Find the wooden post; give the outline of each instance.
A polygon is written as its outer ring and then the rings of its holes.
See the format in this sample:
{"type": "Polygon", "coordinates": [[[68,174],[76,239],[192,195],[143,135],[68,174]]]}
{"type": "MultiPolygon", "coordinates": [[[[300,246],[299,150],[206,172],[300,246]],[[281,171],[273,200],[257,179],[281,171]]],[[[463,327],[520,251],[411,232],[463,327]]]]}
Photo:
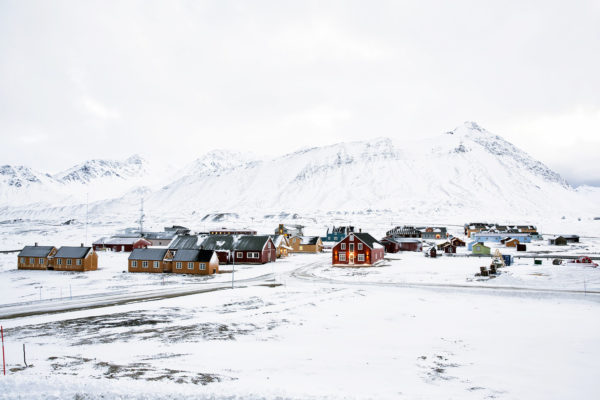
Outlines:
{"type": "Polygon", "coordinates": [[[23,351],[24,363],[27,368],[28,366],[26,360],[26,356],[25,345],[23,342],[23,351]]]}
{"type": "Polygon", "coordinates": [[[4,375],[6,375],[5,360],[4,344],[3,333],[3,328],[4,327],[0,326],[0,333],[2,341],[2,346],[3,364],[3,371],[4,375]]]}

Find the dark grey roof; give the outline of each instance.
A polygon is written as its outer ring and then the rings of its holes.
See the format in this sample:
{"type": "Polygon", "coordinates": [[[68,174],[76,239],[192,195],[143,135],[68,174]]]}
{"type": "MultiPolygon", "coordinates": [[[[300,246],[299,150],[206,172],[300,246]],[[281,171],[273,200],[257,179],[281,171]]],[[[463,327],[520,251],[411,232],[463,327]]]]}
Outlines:
{"type": "Polygon", "coordinates": [[[169,249],[198,249],[198,235],[189,235],[179,235],[175,238],[173,240],[169,245],[169,249]]]}
{"type": "Polygon", "coordinates": [[[47,257],[50,252],[54,249],[54,246],[25,246],[18,255],[20,257],[47,257]]]}
{"type": "Polygon", "coordinates": [[[318,236],[295,236],[298,237],[301,239],[301,244],[304,245],[314,245],[318,244],[320,237],[318,236]]]}
{"type": "Polygon", "coordinates": [[[143,248],[141,249],[134,249],[131,253],[128,259],[131,260],[144,260],[163,261],[168,249],[155,249],[143,248]]]}
{"type": "Polygon", "coordinates": [[[174,256],[173,261],[196,262],[209,262],[215,252],[211,250],[196,250],[184,249],[182,250],[178,250],[174,256]]]}
{"type": "Polygon", "coordinates": [[[150,243],[149,241],[144,238],[138,236],[132,237],[128,237],[114,236],[109,238],[103,238],[98,240],[93,243],[95,245],[132,245],[136,243],[141,240],[145,242],[150,243]]]}
{"type": "Polygon", "coordinates": [[[422,243],[422,240],[418,238],[411,238],[395,237],[391,236],[393,237],[386,237],[381,240],[384,241],[399,243],[422,243]]]}
{"type": "Polygon", "coordinates": [[[172,239],[176,236],[176,232],[171,231],[173,232],[144,232],[143,237],[150,240],[167,239],[172,239]]]}
{"type": "Polygon", "coordinates": [[[92,247],[81,247],[61,246],[58,250],[54,257],[57,258],[85,258],[92,247]]]}
{"type": "Polygon", "coordinates": [[[222,251],[232,251],[234,247],[235,241],[234,236],[230,235],[211,235],[206,238],[200,245],[201,249],[209,250],[222,251]]]}
{"type": "Polygon", "coordinates": [[[364,232],[355,233],[352,234],[357,237],[368,246],[371,248],[374,248],[374,243],[381,245],[381,243],[368,233],[364,232]]]}
{"type": "Polygon", "coordinates": [[[268,240],[270,240],[270,236],[266,235],[253,236],[249,235],[247,236],[241,236],[235,246],[235,250],[250,251],[262,251],[268,240]]]}

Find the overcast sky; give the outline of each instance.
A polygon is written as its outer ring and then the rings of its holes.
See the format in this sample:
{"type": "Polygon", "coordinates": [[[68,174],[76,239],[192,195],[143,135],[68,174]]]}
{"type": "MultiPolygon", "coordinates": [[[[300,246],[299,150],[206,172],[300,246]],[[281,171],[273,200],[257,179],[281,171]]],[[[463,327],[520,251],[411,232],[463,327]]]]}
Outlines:
{"type": "Polygon", "coordinates": [[[500,135],[558,171],[573,184],[600,182],[600,1],[322,1],[65,1],[0,1],[0,164],[23,164],[52,173],[89,158],[124,158],[136,152],[154,159],[190,160],[213,148],[227,148],[274,156],[302,147],[384,136],[399,138],[443,133],[470,119],[500,135]]]}

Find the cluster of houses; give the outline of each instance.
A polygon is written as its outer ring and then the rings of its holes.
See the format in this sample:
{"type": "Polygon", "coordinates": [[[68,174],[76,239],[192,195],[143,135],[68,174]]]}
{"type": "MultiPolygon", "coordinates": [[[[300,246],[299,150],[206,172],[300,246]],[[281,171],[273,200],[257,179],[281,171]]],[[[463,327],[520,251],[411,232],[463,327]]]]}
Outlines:
{"type": "Polygon", "coordinates": [[[488,233],[493,233],[506,236],[508,235],[523,234],[527,234],[534,240],[541,240],[542,236],[537,231],[536,226],[530,225],[504,225],[485,223],[469,223],[464,225],[464,235],[472,239],[474,233],[475,234],[483,232],[488,233]]]}
{"type": "Polygon", "coordinates": [[[81,271],[79,272],[95,270],[98,268],[98,256],[92,247],[80,246],[64,246],[57,248],[54,246],[40,246],[36,243],[32,246],[26,246],[18,253],[17,257],[18,269],[33,270],[81,271]]]}
{"type": "MultiPolygon", "coordinates": [[[[471,223],[464,226],[465,235],[472,240],[468,244],[461,239],[448,234],[446,227],[420,226],[398,226],[388,231],[383,239],[377,240],[372,235],[352,226],[333,226],[324,237],[303,235],[303,226],[279,224],[272,235],[259,235],[253,230],[218,229],[192,235],[187,227],[179,226],[166,227],[162,232],[129,232],[99,239],[90,247],[81,246],[77,247],[27,246],[18,254],[18,269],[77,271],[97,270],[98,264],[97,251],[131,252],[128,262],[128,272],[166,273],[178,273],[208,275],[219,273],[219,264],[265,264],[295,253],[321,253],[325,247],[324,243],[331,243],[332,255],[332,265],[343,266],[372,266],[382,261],[385,254],[403,251],[424,252],[434,258],[438,253],[455,254],[458,247],[466,247],[473,255],[491,255],[491,248],[485,243],[498,243],[515,248],[519,251],[526,251],[526,244],[541,237],[533,225],[504,225],[480,223],[471,223]],[[431,246],[424,250],[424,243],[431,246]],[[423,242],[429,239],[436,242],[423,242]]],[[[551,245],[564,245],[579,242],[579,237],[575,235],[563,235],[549,240],[551,245]]]]}
{"type": "Polygon", "coordinates": [[[184,234],[188,234],[191,230],[185,227],[175,225],[171,227],[165,227],[164,231],[152,232],[147,232],[131,231],[107,237],[103,237],[92,243],[92,246],[96,252],[106,250],[117,252],[131,252],[135,249],[139,249],[152,246],[168,246],[177,235],[184,234]]]}

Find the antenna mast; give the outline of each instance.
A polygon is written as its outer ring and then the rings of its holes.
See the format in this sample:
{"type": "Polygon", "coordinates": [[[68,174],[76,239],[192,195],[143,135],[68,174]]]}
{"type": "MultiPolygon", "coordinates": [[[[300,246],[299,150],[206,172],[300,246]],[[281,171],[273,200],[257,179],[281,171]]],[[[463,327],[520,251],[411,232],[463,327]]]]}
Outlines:
{"type": "Polygon", "coordinates": [[[140,236],[144,235],[143,234],[143,224],[145,215],[144,212],[144,205],[143,196],[141,199],[140,217],[139,221],[140,229],[140,236]]]}
{"type": "Polygon", "coordinates": [[[87,245],[88,241],[88,221],[89,203],[89,192],[87,192],[86,195],[86,212],[85,231],[85,242],[87,245]]]}

